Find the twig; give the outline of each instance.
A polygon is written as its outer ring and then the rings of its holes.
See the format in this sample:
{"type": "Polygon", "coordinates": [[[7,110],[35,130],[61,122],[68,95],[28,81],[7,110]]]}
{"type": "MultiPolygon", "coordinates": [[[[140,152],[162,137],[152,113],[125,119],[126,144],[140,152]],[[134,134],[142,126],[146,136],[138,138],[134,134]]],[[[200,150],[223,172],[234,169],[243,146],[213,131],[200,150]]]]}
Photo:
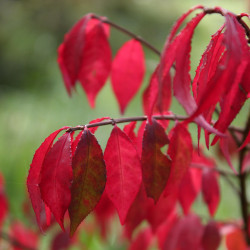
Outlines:
{"type": "Polygon", "coordinates": [[[137,40],[143,44],[145,46],[151,50],[156,54],[160,56],[161,54],[162,53],[158,50],[148,42],[141,37],[126,29],[125,28],[118,25],[112,22],[106,18],[102,18],[98,16],[94,15],[91,17],[99,20],[103,22],[108,24],[114,28],[120,31],[137,40]]]}

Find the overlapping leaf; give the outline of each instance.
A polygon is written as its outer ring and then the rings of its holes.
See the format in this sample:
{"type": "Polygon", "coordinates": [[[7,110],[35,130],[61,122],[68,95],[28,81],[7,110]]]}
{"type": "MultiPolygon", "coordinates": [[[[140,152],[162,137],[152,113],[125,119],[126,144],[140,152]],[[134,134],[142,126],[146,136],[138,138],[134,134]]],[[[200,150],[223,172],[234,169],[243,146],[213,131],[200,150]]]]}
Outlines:
{"type": "Polygon", "coordinates": [[[139,159],[138,154],[134,146],[126,134],[119,128],[115,126],[112,131],[105,150],[104,157],[106,163],[107,169],[107,183],[106,188],[107,194],[110,199],[113,203],[117,210],[121,223],[124,224],[128,211],[132,204],[135,199],[140,187],[142,178],[141,173],[141,164],[139,159]]]}
{"type": "Polygon", "coordinates": [[[64,127],[62,128],[57,130],[47,137],[43,143],[41,145],[36,151],[33,158],[32,162],[30,166],[29,174],[27,178],[27,186],[31,201],[33,208],[34,211],[36,216],[37,222],[41,230],[41,213],[43,209],[43,202],[41,198],[41,195],[39,187],[40,181],[40,174],[42,167],[44,159],[46,155],[50,149],[52,145],[54,140],[60,131],[61,131],[68,128],[69,127],[64,127]]]}
{"type": "Polygon", "coordinates": [[[106,184],[106,171],[105,164],[103,158],[103,154],[101,148],[93,134],[87,129],[85,129],[79,142],[76,150],[72,160],[73,174],[73,181],[71,189],[71,200],[69,208],[70,222],[70,233],[72,236],[78,226],[82,221],[95,207],[100,199],[106,184]]]}
{"type": "Polygon", "coordinates": [[[209,169],[205,169],[204,171],[203,169],[202,180],[202,191],[204,200],[206,203],[208,207],[210,215],[213,216],[215,213],[217,209],[220,199],[220,195],[219,186],[217,180],[216,172],[213,170],[209,169]]]}
{"type": "Polygon", "coordinates": [[[143,137],[142,150],[142,159],[141,157],[142,164],[142,168],[143,182],[146,190],[147,196],[153,198],[156,203],[164,189],[166,185],[168,178],[169,178],[171,161],[168,156],[161,152],[161,148],[165,145],[169,143],[169,140],[163,128],[156,120],[152,119],[152,125],[148,122],[146,125],[143,137]]]}
{"type": "Polygon", "coordinates": [[[41,171],[41,180],[39,185],[41,193],[42,198],[49,208],[55,217],[55,218],[64,231],[64,222],[63,224],[64,215],[70,203],[71,198],[71,194],[70,189],[72,178],[72,168],[71,161],[72,163],[71,146],[71,137],[70,133],[65,133],[62,137],[61,136],[46,155],[44,159],[41,171]]]}
{"type": "Polygon", "coordinates": [[[168,195],[169,194],[178,192],[178,189],[180,184],[190,165],[192,158],[192,153],[193,149],[192,144],[192,140],[190,135],[186,127],[182,124],[178,124],[173,130],[169,145],[168,153],[172,161],[170,175],[166,188],[164,192],[168,195]]]}
{"type": "Polygon", "coordinates": [[[117,54],[113,61],[111,77],[112,85],[114,92],[119,103],[121,113],[123,114],[128,104],[137,92],[140,87],[141,86],[145,70],[144,61],[144,56],[142,47],[139,41],[132,39],[124,44],[120,49],[117,54]]]}

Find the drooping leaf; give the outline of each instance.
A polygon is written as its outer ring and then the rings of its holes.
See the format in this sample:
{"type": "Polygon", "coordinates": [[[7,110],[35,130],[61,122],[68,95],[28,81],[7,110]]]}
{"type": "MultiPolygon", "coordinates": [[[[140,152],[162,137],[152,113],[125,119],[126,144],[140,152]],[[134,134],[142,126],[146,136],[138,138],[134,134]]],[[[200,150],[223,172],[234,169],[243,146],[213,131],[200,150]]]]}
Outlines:
{"type": "Polygon", "coordinates": [[[101,89],[104,85],[110,72],[111,68],[111,50],[103,27],[103,23],[99,21],[99,24],[94,26],[94,28],[89,31],[85,36],[85,42],[82,54],[82,63],[79,72],[78,78],[82,86],[86,93],[89,102],[92,108],[95,104],[95,99],[97,95],[101,89]]]}
{"type": "Polygon", "coordinates": [[[169,145],[168,153],[172,161],[169,180],[166,187],[165,191],[164,191],[166,195],[173,193],[177,193],[179,188],[179,186],[190,165],[192,158],[192,153],[193,149],[192,144],[192,140],[190,135],[186,127],[182,124],[177,124],[173,130],[169,145]]]}
{"type": "Polygon", "coordinates": [[[127,135],[130,139],[135,145],[136,147],[136,135],[134,131],[134,130],[136,126],[136,121],[133,121],[128,124],[124,126],[123,130],[127,135]]]}
{"type": "Polygon", "coordinates": [[[14,222],[10,227],[10,238],[13,239],[14,242],[18,242],[21,246],[25,246],[25,248],[18,245],[13,244],[13,248],[10,248],[14,250],[29,249],[36,249],[38,248],[39,238],[37,232],[35,232],[29,228],[25,227],[21,222],[14,222]]]}
{"type": "Polygon", "coordinates": [[[124,224],[128,211],[132,204],[135,199],[140,187],[142,179],[141,172],[141,164],[139,159],[138,154],[134,146],[126,134],[119,128],[115,126],[112,131],[105,150],[104,157],[106,163],[107,169],[107,181],[106,188],[107,194],[109,198],[113,203],[116,208],[122,225],[124,224]]]}
{"type": "Polygon", "coordinates": [[[72,149],[72,157],[73,157],[76,150],[78,144],[83,133],[83,129],[82,131],[80,131],[78,135],[76,137],[72,142],[71,151],[72,149]]]}
{"type": "Polygon", "coordinates": [[[222,238],[220,234],[219,228],[218,227],[214,221],[211,221],[205,226],[204,231],[202,238],[202,242],[201,243],[204,250],[214,250],[218,249],[221,242],[222,238]]]}
{"type": "Polygon", "coordinates": [[[183,210],[183,211],[186,216],[189,212],[191,206],[200,191],[201,187],[201,169],[189,168],[182,180],[179,189],[179,200],[183,210]]]}
{"type": "Polygon", "coordinates": [[[73,235],[79,225],[82,221],[95,207],[100,199],[106,184],[106,171],[105,164],[103,158],[103,154],[101,148],[93,134],[86,128],[85,128],[75,153],[72,160],[73,174],[73,180],[71,190],[71,200],[69,208],[70,224],[70,232],[71,236],[73,235]]]}
{"type": "Polygon", "coordinates": [[[220,199],[220,194],[219,187],[217,179],[216,173],[214,170],[208,169],[204,169],[202,175],[202,192],[204,200],[206,203],[207,204],[210,215],[213,216],[215,213],[217,209],[220,199]]]}
{"type": "Polygon", "coordinates": [[[201,223],[199,218],[195,215],[189,215],[181,219],[172,227],[170,232],[169,232],[165,241],[163,249],[174,250],[178,249],[179,250],[184,250],[189,249],[198,250],[200,246],[202,238],[203,232],[203,227],[201,223]]]}
{"type": "Polygon", "coordinates": [[[92,14],[87,14],[75,24],[73,28],[66,34],[63,42],[58,49],[58,63],[62,73],[64,79],[64,83],[66,88],[69,95],[71,95],[72,88],[74,88],[78,77],[82,62],[82,55],[83,49],[85,42],[85,30],[90,19],[92,14]]]}
{"type": "Polygon", "coordinates": [[[144,75],[145,70],[144,61],[144,56],[142,47],[139,41],[132,39],[124,44],[120,49],[117,54],[113,61],[112,67],[111,80],[113,89],[119,104],[121,113],[123,114],[128,104],[137,92],[141,85],[144,75]]]}
{"type": "Polygon", "coordinates": [[[124,229],[124,233],[127,238],[131,240],[133,235],[134,230],[142,223],[142,221],[146,219],[148,214],[148,208],[152,205],[153,201],[153,200],[148,198],[146,194],[145,189],[142,183],[139,191],[137,195],[128,212],[125,222],[124,229]]]}
{"type": "Polygon", "coordinates": [[[244,234],[240,228],[238,228],[226,235],[226,245],[228,250],[246,250],[248,248],[247,245],[247,244],[244,238],[244,234]]]}
{"type": "Polygon", "coordinates": [[[152,125],[148,122],[146,125],[143,137],[142,150],[142,159],[141,157],[142,165],[142,170],[143,182],[146,190],[147,196],[153,198],[156,203],[164,189],[166,185],[168,178],[169,178],[171,161],[168,156],[162,153],[161,150],[162,147],[169,143],[169,140],[163,128],[156,120],[152,119],[152,125]]]}
{"type": "Polygon", "coordinates": [[[116,211],[115,208],[110,200],[107,195],[105,189],[100,200],[95,208],[94,213],[97,221],[97,225],[100,227],[101,233],[102,238],[105,239],[108,235],[108,229],[110,228],[111,220],[113,217],[116,211]]]}
{"type": "MultiPolygon", "coordinates": [[[[246,62],[249,57],[249,50],[246,42],[244,30],[239,23],[236,18],[232,13],[227,12],[225,15],[226,20],[225,25],[226,29],[224,35],[224,44],[226,48],[226,51],[222,57],[216,68],[215,73],[208,83],[201,96],[199,105],[192,117],[193,118],[200,114],[214,105],[219,101],[221,97],[227,93],[238,84],[242,74],[242,70],[246,67],[246,62]]],[[[225,111],[230,110],[227,105],[225,111]]],[[[235,115],[235,114],[230,118],[231,120],[235,115]]]]}
{"type": "Polygon", "coordinates": [[[131,243],[129,249],[130,250],[135,250],[142,249],[146,250],[149,249],[151,243],[153,239],[153,235],[151,229],[152,228],[146,228],[141,231],[131,243]]]}
{"type": "Polygon", "coordinates": [[[161,90],[159,90],[158,73],[159,67],[157,67],[151,77],[150,82],[148,86],[145,90],[143,94],[143,106],[145,115],[147,115],[150,121],[153,114],[166,112],[169,108],[171,103],[171,77],[169,73],[168,73],[162,81],[161,88],[161,90]],[[158,97],[158,101],[157,103],[157,99],[158,97]]]}
{"type": "Polygon", "coordinates": [[[41,219],[41,215],[43,208],[43,202],[41,198],[41,195],[39,187],[40,181],[40,174],[42,167],[44,159],[46,155],[50,149],[52,145],[54,140],[60,131],[61,131],[70,127],[61,127],[63,128],[57,130],[50,135],[45,140],[36,151],[33,158],[32,162],[30,166],[29,174],[27,178],[27,187],[31,201],[38,225],[42,231],[41,219]]]}
{"type": "Polygon", "coordinates": [[[61,136],[46,155],[44,159],[41,171],[41,180],[39,185],[41,193],[41,196],[43,200],[49,208],[55,217],[55,218],[64,231],[64,222],[63,224],[64,215],[70,203],[71,197],[70,189],[72,178],[72,167],[71,163],[72,159],[71,146],[71,137],[70,133],[65,133],[62,137],[61,136]]]}

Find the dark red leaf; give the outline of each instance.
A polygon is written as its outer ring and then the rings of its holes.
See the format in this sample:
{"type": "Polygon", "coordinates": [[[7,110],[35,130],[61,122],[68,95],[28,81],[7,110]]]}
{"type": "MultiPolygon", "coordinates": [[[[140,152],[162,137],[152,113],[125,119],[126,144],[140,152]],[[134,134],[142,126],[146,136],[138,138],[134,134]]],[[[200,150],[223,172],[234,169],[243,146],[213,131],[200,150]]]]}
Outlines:
{"type": "Polygon", "coordinates": [[[128,124],[124,126],[123,130],[127,135],[130,139],[135,145],[136,147],[136,135],[134,131],[134,130],[136,126],[136,121],[133,121],[128,124]]]}
{"type": "Polygon", "coordinates": [[[214,221],[211,221],[205,226],[203,235],[202,240],[202,249],[207,250],[216,250],[218,249],[221,242],[221,238],[222,238],[219,231],[218,227],[214,221]]]}
{"type": "Polygon", "coordinates": [[[208,169],[204,169],[203,171],[202,178],[202,192],[204,200],[206,203],[208,207],[210,215],[213,216],[215,213],[217,209],[220,199],[220,194],[219,187],[217,179],[216,172],[213,170],[208,169]]]}
{"type": "Polygon", "coordinates": [[[55,217],[55,218],[64,231],[64,222],[63,224],[64,215],[70,203],[71,197],[70,189],[72,178],[72,168],[71,163],[72,159],[71,150],[71,137],[70,133],[65,133],[62,137],[61,136],[46,155],[43,162],[41,173],[41,180],[39,185],[41,193],[41,196],[43,200],[49,208],[55,217]]]}
{"type": "Polygon", "coordinates": [[[169,145],[168,153],[172,161],[169,180],[166,187],[165,192],[166,195],[173,193],[177,193],[179,188],[179,186],[190,165],[192,158],[192,150],[193,150],[191,137],[186,127],[182,124],[177,124],[177,126],[173,129],[172,134],[169,145]]]}
{"type": "Polygon", "coordinates": [[[128,104],[137,92],[140,87],[142,83],[145,71],[143,50],[140,42],[135,39],[132,39],[124,44],[120,49],[114,59],[112,66],[111,80],[113,89],[120,106],[120,110],[122,114],[123,114],[128,104]]]}
{"type": "Polygon", "coordinates": [[[95,99],[97,95],[101,89],[104,85],[107,79],[111,69],[111,50],[103,27],[103,23],[99,21],[99,24],[94,26],[94,28],[87,33],[85,37],[85,42],[82,54],[82,63],[79,72],[78,78],[87,95],[91,107],[94,107],[95,103],[95,99]]]}
{"type": "Polygon", "coordinates": [[[92,133],[87,129],[85,129],[79,142],[74,156],[72,161],[73,173],[73,181],[71,189],[71,202],[69,207],[70,225],[70,231],[71,237],[79,225],[84,219],[95,207],[100,199],[102,194],[105,187],[106,179],[106,174],[105,163],[104,163],[102,150],[96,139],[92,133]]]}
{"type": "Polygon", "coordinates": [[[49,249],[54,250],[63,250],[68,249],[71,245],[72,247],[72,240],[69,236],[68,232],[58,232],[53,238],[51,244],[51,248],[49,249]]]}
{"type": "Polygon", "coordinates": [[[112,131],[105,150],[104,157],[106,163],[107,169],[107,180],[106,191],[109,198],[113,203],[116,208],[122,225],[124,224],[128,211],[132,204],[135,199],[140,187],[142,178],[141,173],[141,164],[139,159],[138,154],[134,146],[126,134],[119,128],[115,126],[112,131]]]}
{"type": "Polygon", "coordinates": [[[162,147],[169,143],[169,140],[163,128],[156,120],[152,119],[152,124],[148,123],[146,125],[143,138],[142,151],[142,159],[141,157],[142,165],[142,170],[143,182],[146,190],[147,196],[153,198],[156,203],[164,189],[166,185],[168,178],[169,178],[171,161],[168,156],[162,153],[161,150],[162,147]]]}
{"type": "Polygon", "coordinates": [[[58,130],[57,130],[50,135],[45,140],[41,145],[36,151],[33,158],[32,162],[30,166],[29,174],[27,178],[27,186],[30,197],[34,212],[35,212],[37,222],[41,230],[42,230],[41,222],[41,218],[40,218],[43,208],[43,201],[42,201],[39,187],[40,181],[40,174],[42,167],[44,159],[46,155],[50,149],[52,145],[54,140],[60,131],[61,131],[70,127],[64,127],[58,130]]]}
{"type": "Polygon", "coordinates": [[[78,144],[83,133],[83,131],[80,131],[78,135],[76,137],[72,142],[72,147],[71,145],[72,151],[72,157],[73,157],[78,144]]]}
{"type": "Polygon", "coordinates": [[[139,157],[141,158],[142,150],[142,144],[144,132],[146,124],[146,121],[143,121],[140,126],[137,133],[136,146],[136,148],[138,152],[139,157]]]}

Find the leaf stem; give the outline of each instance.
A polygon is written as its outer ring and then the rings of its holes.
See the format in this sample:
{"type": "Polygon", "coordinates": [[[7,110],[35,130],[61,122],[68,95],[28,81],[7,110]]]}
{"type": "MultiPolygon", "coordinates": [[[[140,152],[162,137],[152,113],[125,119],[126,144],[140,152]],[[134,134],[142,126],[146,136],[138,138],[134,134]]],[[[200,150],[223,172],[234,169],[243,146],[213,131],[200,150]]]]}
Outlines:
{"type": "Polygon", "coordinates": [[[103,22],[108,24],[114,28],[131,37],[137,40],[143,44],[146,47],[152,51],[156,54],[160,56],[161,54],[162,53],[158,50],[151,44],[145,40],[141,37],[128,30],[127,29],[116,24],[112,22],[106,18],[102,18],[96,15],[93,15],[92,18],[97,19],[103,22]]]}

